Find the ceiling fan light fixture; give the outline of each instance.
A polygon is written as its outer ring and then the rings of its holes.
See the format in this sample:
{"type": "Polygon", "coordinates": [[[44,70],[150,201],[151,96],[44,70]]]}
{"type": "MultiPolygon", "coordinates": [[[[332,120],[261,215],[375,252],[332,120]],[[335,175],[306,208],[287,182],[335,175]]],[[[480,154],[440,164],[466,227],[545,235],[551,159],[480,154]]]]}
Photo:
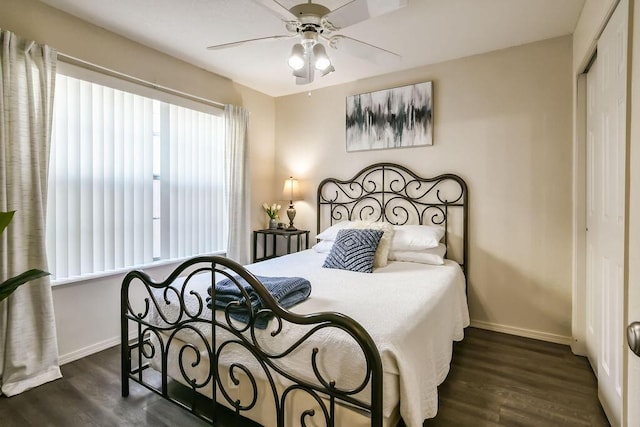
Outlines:
{"type": "Polygon", "coordinates": [[[309,29],[305,29],[300,32],[301,41],[300,42],[305,49],[311,50],[318,42],[318,34],[314,26],[309,29]]]}
{"type": "Polygon", "coordinates": [[[314,79],[314,69],[311,63],[310,57],[307,54],[305,57],[305,63],[303,67],[298,70],[293,70],[292,74],[296,77],[296,84],[301,85],[312,83],[314,79]]]}
{"type": "Polygon", "coordinates": [[[318,43],[313,46],[314,65],[316,69],[320,71],[326,71],[329,67],[333,68],[330,60],[323,45],[318,43]]]}
{"type": "Polygon", "coordinates": [[[322,77],[323,77],[335,71],[335,67],[334,69],[333,65],[329,65],[328,67],[323,70],[320,71],[322,77]]]}
{"type": "Polygon", "coordinates": [[[292,48],[291,54],[288,60],[289,66],[294,70],[299,70],[304,67],[305,63],[304,56],[304,48],[300,43],[296,43],[292,48]]]}

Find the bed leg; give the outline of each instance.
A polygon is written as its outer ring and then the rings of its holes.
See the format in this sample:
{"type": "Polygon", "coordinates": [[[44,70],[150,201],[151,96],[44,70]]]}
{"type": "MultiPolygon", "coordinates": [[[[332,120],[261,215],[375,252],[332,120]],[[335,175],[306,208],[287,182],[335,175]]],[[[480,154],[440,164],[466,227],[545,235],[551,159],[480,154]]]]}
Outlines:
{"type": "Polygon", "coordinates": [[[123,397],[128,397],[129,393],[129,381],[128,374],[130,370],[130,360],[128,356],[129,350],[127,345],[123,343],[122,349],[122,353],[121,358],[122,356],[121,371],[121,385],[122,389],[121,391],[123,397]]]}
{"type": "Polygon", "coordinates": [[[121,389],[122,397],[128,397],[129,393],[129,377],[131,360],[130,359],[130,351],[128,339],[128,320],[125,315],[126,311],[126,301],[121,299],[121,389]]]}
{"type": "Polygon", "coordinates": [[[122,397],[128,397],[129,395],[129,388],[128,379],[124,378],[122,384],[122,397]]]}
{"type": "Polygon", "coordinates": [[[121,346],[121,388],[122,388],[121,392],[123,397],[128,397],[129,393],[129,380],[128,375],[130,371],[130,364],[128,343],[124,342],[121,346]]]}

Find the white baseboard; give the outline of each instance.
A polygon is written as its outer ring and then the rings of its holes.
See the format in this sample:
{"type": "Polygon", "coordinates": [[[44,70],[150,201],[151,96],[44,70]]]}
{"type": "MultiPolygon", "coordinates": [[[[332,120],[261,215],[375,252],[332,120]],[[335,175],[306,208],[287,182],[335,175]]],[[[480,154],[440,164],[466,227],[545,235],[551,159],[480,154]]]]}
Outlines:
{"type": "Polygon", "coordinates": [[[576,355],[581,356],[588,357],[588,354],[586,346],[584,342],[576,339],[572,339],[571,348],[572,352],[576,355]]]}
{"type": "MultiPolygon", "coordinates": [[[[63,355],[59,355],[59,364],[63,365],[96,353],[107,349],[120,344],[120,335],[91,345],[71,352],[63,355]]],[[[135,338],[136,334],[135,333],[129,337],[130,340],[135,338]]]]}
{"type": "Polygon", "coordinates": [[[470,326],[491,331],[505,333],[518,336],[540,340],[558,344],[569,345],[573,344],[573,339],[571,337],[554,334],[538,331],[493,323],[475,320],[471,320],[470,326]]]}

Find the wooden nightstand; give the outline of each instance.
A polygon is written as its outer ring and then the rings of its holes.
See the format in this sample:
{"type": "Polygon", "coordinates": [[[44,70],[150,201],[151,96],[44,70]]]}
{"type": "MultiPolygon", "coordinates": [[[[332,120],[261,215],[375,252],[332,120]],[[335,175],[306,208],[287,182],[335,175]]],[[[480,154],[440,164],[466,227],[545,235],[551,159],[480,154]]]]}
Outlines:
{"type": "Polygon", "coordinates": [[[262,229],[262,230],[253,230],[253,262],[256,262],[278,257],[277,250],[277,237],[282,236],[287,240],[286,254],[292,253],[291,237],[296,237],[296,246],[294,252],[309,248],[309,230],[295,230],[291,231],[284,229],[262,229]],[[258,236],[262,235],[262,257],[258,257],[258,236]],[[267,255],[268,240],[268,236],[271,236],[271,254],[267,255]],[[304,247],[302,240],[304,236],[304,247]]]}

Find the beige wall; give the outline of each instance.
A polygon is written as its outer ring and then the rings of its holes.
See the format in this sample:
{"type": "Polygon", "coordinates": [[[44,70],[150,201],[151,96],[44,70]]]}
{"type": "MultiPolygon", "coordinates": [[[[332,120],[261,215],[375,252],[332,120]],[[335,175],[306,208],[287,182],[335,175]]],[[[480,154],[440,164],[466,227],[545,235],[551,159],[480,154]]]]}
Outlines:
{"type": "Polygon", "coordinates": [[[381,161],[399,162],[427,176],[447,172],[457,173],[466,180],[470,190],[470,243],[469,300],[472,319],[477,325],[566,343],[571,335],[572,163],[572,38],[567,36],[329,88],[276,99],[276,180],[280,181],[290,174],[300,178],[306,189],[306,202],[298,204],[297,224],[315,231],[315,188],[321,179],[330,176],[347,178],[368,164],[381,161]],[[428,147],[345,153],[345,96],[429,80],[434,81],[434,146],[428,147]]]}
{"type": "MultiPolygon", "coordinates": [[[[177,90],[222,103],[231,103],[244,106],[251,112],[249,132],[250,157],[252,176],[251,186],[252,192],[252,228],[264,226],[264,217],[259,207],[265,193],[269,199],[273,196],[273,180],[275,117],[275,103],[273,98],[237,84],[231,81],[136,43],[33,0],[0,0],[0,28],[12,31],[20,35],[54,47],[60,52],[109,69],[177,90]]],[[[119,291],[122,275],[54,287],[53,292],[56,314],[60,354],[65,361],[118,342],[119,338],[119,291]]],[[[161,277],[170,272],[170,267],[151,269],[151,274],[161,277]]]]}

